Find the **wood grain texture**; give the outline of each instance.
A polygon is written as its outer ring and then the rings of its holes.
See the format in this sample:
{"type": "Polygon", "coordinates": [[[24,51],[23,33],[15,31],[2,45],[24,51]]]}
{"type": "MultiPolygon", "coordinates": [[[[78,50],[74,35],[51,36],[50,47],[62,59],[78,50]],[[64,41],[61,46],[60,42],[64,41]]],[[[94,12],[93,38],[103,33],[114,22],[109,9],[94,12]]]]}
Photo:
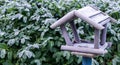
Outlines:
{"type": "Polygon", "coordinates": [[[99,49],[95,49],[82,47],[76,47],[72,46],[62,45],[61,48],[61,50],[65,50],[69,51],[76,52],[88,53],[101,55],[107,53],[107,50],[99,49]]]}
{"type": "Polygon", "coordinates": [[[64,25],[62,25],[60,26],[62,33],[62,34],[64,38],[67,45],[73,45],[72,41],[70,39],[66,29],[64,25]]]}
{"type": "Polygon", "coordinates": [[[76,55],[85,56],[83,57],[88,57],[92,58],[98,56],[94,54],[87,53],[75,52],[71,52],[71,54],[76,55]]]}

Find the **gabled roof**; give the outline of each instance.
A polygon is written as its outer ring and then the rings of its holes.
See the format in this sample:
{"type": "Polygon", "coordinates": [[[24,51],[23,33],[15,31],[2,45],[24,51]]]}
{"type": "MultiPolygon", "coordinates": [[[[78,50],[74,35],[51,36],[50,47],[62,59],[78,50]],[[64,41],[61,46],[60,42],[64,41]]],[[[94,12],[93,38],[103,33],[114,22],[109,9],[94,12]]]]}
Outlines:
{"type": "Polygon", "coordinates": [[[77,18],[81,18],[83,20],[97,29],[104,29],[104,26],[102,26],[110,21],[113,22],[117,21],[116,20],[104,13],[98,9],[94,7],[90,6],[87,6],[78,10],[74,10],[70,12],[65,15],[60,19],[54,23],[49,27],[54,28],[55,28],[61,25],[71,21],[72,20],[77,17],[77,18]]]}

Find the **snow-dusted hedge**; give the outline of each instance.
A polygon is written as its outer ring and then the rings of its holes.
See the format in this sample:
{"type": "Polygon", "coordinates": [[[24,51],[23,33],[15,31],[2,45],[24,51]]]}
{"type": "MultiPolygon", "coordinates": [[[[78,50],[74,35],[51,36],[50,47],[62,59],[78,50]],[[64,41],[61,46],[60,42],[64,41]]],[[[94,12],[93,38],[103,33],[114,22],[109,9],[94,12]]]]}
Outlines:
{"type": "MultiPolygon", "coordinates": [[[[109,51],[109,53],[104,56],[100,56],[93,59],[93,64],[111,65],[113,62],[113,64],[117,64],[119,61],[120,63],[119,59],[120,51],[119,53],[120,47],[120,43],[119,45],[120,39],[120,28],[119,30],[120,24],[120,5],[119,7],[120,2],[119,0],[114,1],[110,0],[0,0],[0,64],[3,65],[76,65],[81,63],[81,56],[74,56],[69,53],[70,52],[64,51],[60,51],[60,45],[65,44],[64,40],[61,35],[58,28],[54,30],[50,29],[50,27],[49,26],[58,19],[60,18],[68,12],[75,9],[78,9],[87,5],[93,5],[98,7],[103,11],[107,13],[114,18],[115,18],[119,21],[117,23],[108,25],[108,36],[107,40],[110,41],[112,41],[114,43],[112,47],[109,51]]],[[[76,24],[78,29],[79,35],[83,38],[91,40],[93,37],[92,32],[88,31],[89,30],[93,31],[89,25],[87,24],[86,24],[79,19],[76,20],[76,24]]],[[[68,31],[70,31],[68,25],[68,31]]],[[[70,37],[72,37],[71,34],[70,37]]]]}

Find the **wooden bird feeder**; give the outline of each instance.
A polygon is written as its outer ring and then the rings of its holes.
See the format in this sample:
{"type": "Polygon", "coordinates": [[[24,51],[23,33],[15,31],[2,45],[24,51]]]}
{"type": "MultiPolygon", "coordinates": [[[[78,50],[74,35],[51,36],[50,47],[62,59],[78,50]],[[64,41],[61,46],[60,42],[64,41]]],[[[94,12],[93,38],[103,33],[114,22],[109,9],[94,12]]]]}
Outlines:
{"type": "Polygon", "coordinates": [[[64,50],[71,51],[72,54],[75,54],[84,56],[89,57],[93,57],[97,55],[102,55],[106,53],[107,53],[107,52],[106,48],[111,46],[111,42],[106,42],[107,25],[107,23],[111,22],[115,22],[116,20],[106,14],[95,7],[91,6],[87,6],[78,10],[74,10],[70,12],[65,15],[60,19],[51,25],[50,27],[53,29],[59,26],[60,26],[61,31],[66,43],[66,45],[62,45],[61,48],[61,50],[64,50]],[[80,37],[79,39],[79,36],[76,30],[76,27],[73,20],[76,18],[79,18],[83,20],[87,23],[93,26],[95,29],[94,41],[92,42],[83,40],[82,41],[80,37]],[[74,42],[71,41],[69,37],[66,29],[65,26],[66,23],[69,23],[73,32],[74,38],[74,42]]]}

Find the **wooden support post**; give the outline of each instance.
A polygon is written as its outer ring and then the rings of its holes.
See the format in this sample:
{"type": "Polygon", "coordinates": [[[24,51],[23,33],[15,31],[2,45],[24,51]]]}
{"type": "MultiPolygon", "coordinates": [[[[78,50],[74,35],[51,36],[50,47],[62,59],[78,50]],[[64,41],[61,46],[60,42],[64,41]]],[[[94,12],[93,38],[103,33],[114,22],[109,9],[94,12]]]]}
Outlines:
{"type": "Polygon", "coordinates": [[[94,43],[94,47],[95,49],[99,49],[99,45],[100,37],[100,30],[96,29],[95,28],[95,32],[94,43]]]}
{"type": "Polygon", "coordinates": [[[74,41],[77,43],[81,42],[80,41],[79,35],[78,35],[76,27],[73,21],[71,21],[70,24],[71,27],[73,32],[74,37],[74,41]]]}
{"type": "Polygon", "coordinates": [[[64,38],[67,45],[73,45],[73,44],[69,37],[67,33],[67,31],[64,25],[62,25],[60,26],[62,33],[62,34],[64,38]]]}
{"type": "Polygon", "coordinates": [[[101,40],[100,44],[103,45],[106,43],[106,39],[107,29],[107,24],[104,25],[105,28],[102,30],[101,35],[101,40]]]}

